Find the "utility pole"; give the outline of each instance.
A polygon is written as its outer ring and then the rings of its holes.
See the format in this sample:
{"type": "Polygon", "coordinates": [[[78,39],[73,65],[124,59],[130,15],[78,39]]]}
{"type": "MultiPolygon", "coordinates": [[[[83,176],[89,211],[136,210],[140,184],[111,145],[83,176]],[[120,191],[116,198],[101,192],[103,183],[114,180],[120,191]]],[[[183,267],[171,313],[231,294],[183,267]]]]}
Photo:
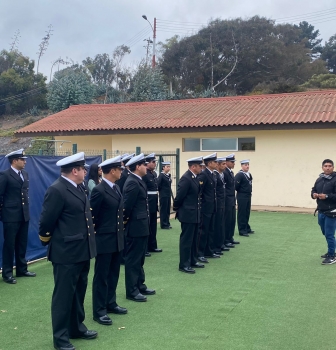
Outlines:
{"type": "Polygon", "coordinates": [[[147,41],[147,45],[143,47],[146,48],[146,65],[147,67],[148,59],[150,45],[154,42],[149,38],[148,39],[144,39],[143,41],[147,41]]]}
{"type": "Polygon", "coordinates": [[[154,69],[156,64],[155,60],[156,50],[155,52],[156,48],[155,46],[156,44],[156,18],[154,18],[154,22],[153,37],[153,57],[152,66],[154,69]]]}
{"type": "Polygon", "coordinates": [[[212,34],[210,31],[210,44],[211,60],[211,92],[213,89],[213,55],[212,40],[212,34]]]}
{"type": "Polygon", "coordinates": [[[154,18],[154,28],[147,18],[147,16],[146,15],[142,15],[142,19],[143,17],[150,25],[152,29],[153,33],[153,52],[152,63],[152,67],[154,68],[156,64],[156,58],[155,60],[156,52],[156,18],[154,18]]]}

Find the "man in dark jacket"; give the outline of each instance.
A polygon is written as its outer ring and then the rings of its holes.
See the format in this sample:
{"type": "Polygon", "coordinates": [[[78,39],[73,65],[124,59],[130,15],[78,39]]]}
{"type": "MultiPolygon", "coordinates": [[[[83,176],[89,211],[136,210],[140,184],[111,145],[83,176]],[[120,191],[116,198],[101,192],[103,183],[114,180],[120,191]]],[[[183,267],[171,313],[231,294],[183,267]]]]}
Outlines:
{"type": "Polygon", "coordinates": [[[249,160],[243,160],[240,162],[242,169],[235,175],[235,187],[237,194],[238,213],[237,216],[239,235],[242,236],[249,237],[249,235],[254,233],[249,224],[250,213],[251,209],[252,183],[252,175],[249,171],[249,160]]]}
{"type": "Polygon", "coordinates": [[[226,157],[226,168],[224,172],[224,179],[226,188],[225,205],[225,212],[224,216],[225,224],[225,246],[229,248],[234,248],[236,244],[239,244],[240,242],[234,240],[234,235],[236,220],[236,211],[235,204],[236,206],[235,191],[234,174],[232,169],[234,168],[235,164],[235,154],[231,154],[226,157]]]}
{"type": "Polygon", "coordinates": [[[216,195],[217,177],[213,171],[217,168],[217,154],[214,153],[202,158],[206,167],[198,176],[202,191],[202,199],[201,212],[202,214],[200,235],[198,247],[198,260],[207,263],[207,257],[212,258],[220,258],[220,255],[214,253],[214,246],[215,214],[217,210],[217,193],[216,195]]]}
{"type": "Polygon", "coordinates": [[[125,183],[127,178],[130,173],[129,169],[124,165],[136,154],[127,154],[127,153],[123,155],[121,159],[122,161],[123,168],[120,179],[116,181],[116,183],[119,187],[122,194],[123,191],[123,187],[125,183]]]}
{"type": "Polygon", "coordinates": [[[39,226],[39,236],[43,245],[48,244],[47,258],[53,263],[54,287],[51,309],[54,347],[60,350],[75,350],[74,346],[69,342],[69,338],[95,339],[98,332],[89,330],[83,323],[85,317],[84,308],[84,301],[86,292],[91,259],[96,256],[96,248],[95,237],[89,201],[80,185],[84,179],[84,151],[62,159],[55,164],[61,167],[61,176],[47,189],[43,203],[39,226]]]}
{"type": "Polygon", "coordinates": [[[214,170],[215,175],[217,176],[216,187],[217,209],[215,216],[215,221],[214,238],[213,247],[214,253],[218,255],[223,255],[222,251],[228,251],[231,249],[224,246],[225,238],[225,223],[224,219],[225,205],[225,187],[224,176],[223,172],[226,166],[226,157],[222,157],[217,159],[217,169],[214,170]]]}
{"type": "Polygon", "coordinates": [[[172,183],[170,171],[170,162],[161,162],[163,168],[157,180],[158,186],[160,205],[160,223],[161,229],[171,229],[169,218],[170,217],[171,201],[171,187],[172,183]]]}
{"type": "Polygon", "coordinates": [[[124,219],[126,239],[125,272],[126,294],[127,299],[138,302],[143,302],[147,301],[146,295],[151,295],[155,294],[155,290],[147,288],[145,281],[144,264],[148,238],[150,230],[149,227],[149,215],[147,187],[142,178],[146,173],[146,162],[143,153],[134,157],[125,165],[129,167],[131,172],[125,183],[123,192],[124,204],[124,219]]]}
{"type": "Polygon", "coordinates": [[[202,157],[188,159],[188,165],[189,169],[181,178],[178,184],[177,193],[173,205],[173,210],[176,211],[176,216],[181,223],[181,231],[179,249],[180,254],[179,271],[187,273],[194,274],[195,272],[194,268],[204,268],[204,265],[197,261],[197,239],[199,226],[201,218],[201,186],[197,177],[201,172],[202,157]]]}
{"type": "Polygon", "coordinates": [[[157,225],[158,203],[158,190],[157,175],[155,171],[156,166],[156,162],[155,153],[151,153],[145,157],[147,169],[146,168],[146,173],[142,178],[147,187],[148,199],[149,212],[150,218],[150,233],[148,237],[148,241],[147,252],[154,252],[158,253],[162,252],[162,249],[158,248],[157,241],[157,225]]]}
{"type": "Polygon", "coordinates": [[[26,162],[26,158],[23,148],[6,155],[11,165],[9,169],[0,173],[0,219],[3,223],[3,232],[4,236],[3,251],[2,277],[5,282],[11,284],[16,284],[17,282],[13,275],[14,252],[15,252],[16,268],[16,277],[35,277],[36,273],[27,271],[27,263],[25,258],[28,238],[28,229],[30,216],[29,213],[29,196],[28,198],[29,182],[28,174],[24,169],[26,162]]]}
{"type": "Polygon", "coordinates": [[[93,319],[97,322],[103,325],[112,325],[112,321],[107,313],[122,314],[127,314],[127,309],[120,307],[116,302],[116,290],[119,278],[121,253],[124,247],[123,208],[123,199],[119,187],[114,183],[121,177],[121,157],[118,156],[107,160],[98,165],[102,168],[103,176],[101,183],[93,188],[91,195],[90,203],[92,208],[92,216],[96,232],[96,236],[97,255],[95,261],[95,270],[92,288],[93,314],[93,319]]]}
{"type": "Polygon", "coordinates": [[[322,163],[322,169],[324,171],[320,174],[313,187],[311,193],[311,197],[316,200],[317,204],[318,218],[318,223],[327,242],[328,248],[328,252],[320,257],[324,258],[321,264],[332,264],[336,262],[335,253],[335,240],[336,218],[336,174],[334,171],[334,165],[333,161],[329,159],[325,159],[322,163]]]}

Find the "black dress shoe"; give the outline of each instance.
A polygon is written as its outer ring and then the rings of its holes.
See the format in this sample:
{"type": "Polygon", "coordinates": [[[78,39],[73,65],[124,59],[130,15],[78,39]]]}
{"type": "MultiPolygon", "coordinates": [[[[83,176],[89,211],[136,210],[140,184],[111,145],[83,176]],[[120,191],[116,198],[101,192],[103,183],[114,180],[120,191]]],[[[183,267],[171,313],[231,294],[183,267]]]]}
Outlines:
{"type": "Polygon", "coordinates": [[[214,253],[217,255],[223,255],[222,251],[215,251],[214,253]]]}
{"type": "Polygon", "coordinates": [[[79,334],[81,335],[75,336],[70,335],[70,338],[73,339],[85,339],[87,340],[94,339],[98,336],[98,332],[93,330],[87,330],[86,332],[79,334]]]}
{"type": "Polygon", "coordinates": [[[207,258],[220,258],[220,255],[218,255],[214,253],[215,254],[209,255],[204,256],[207,258]]]}
{"type": "Polygon", "coordinates": [[[154,250],[150,250],[150,252],[158,253],[162,252],[162,249],[156,248],[154,250]]]}
{"type": "Polygon", "coordinates": [[[146,295],[152,295],[156,294],[156,291],[153,289],[146,288],[148,289],[144,290],[141,290],[141,292],[140,290],[141,294],[146,295]]]}
{"type": "Polygon", "coordinates": [[[169,229],[172,229],[172,226],[169,226],[169,229]]]}
{"type": "Polygon", "coordinates": [[[256,232],[253,230],[251,230],[246,233],[253,234],[256,232]]]}
{"type": "Polygon", "coordinates": [[[240,236],[249,237],[249,234],[245,233],[241,233],[239,234],[240,236]]]}
{"type": "Polygon", "coordinates": [[[199,257],[197,258],[200,262],[205,263],[209,263],[207,259],[204,257],[199,257]]]}
{"type": "Polygon", "coordinates": [[[151,257],[151,254],[148,252],[146,252],[145,255],[145,257],[151,257]]]}
{"type": "Polygon", "coordinates": [[[190,267],[182,267],[184,268],[179,268],[179,271],[190,274],[195,274],[195,270],[190,267]]]}
{"type": "Polygon", "coordinates": [[[161,227],[161,229],[165,230],[169,230],[171,228],[167,226],[168,227],[161,227]]]}
{"type": "Polygon", "coordinates": [[[59,347],[55,345],[54,346],[55,349],[58,350],[75,350],[75,347],[70,343],[64,346],[59,347]]]}
{"type": "Polygon", "coordinates": [[[122,314],[127,314],[127,312],[128,312],[126,308],[121,307],[117,305],[113,308],[109,308],[107,309],[107,313],[122,314]]]}
{"type": "Polygon", "coordinates": [[[99,324],[106,325],[112,325],[112,321],[110,317],[106,315],[99,317],[93,317],[93,320],[99,323],[99,324]]]}
{"type": "Polygon", "coordinates": [[[227,243],[226,242],[225,247],[230,248],[235,248],[235,245],[232,243],[227,243]]]}
{"type": "Polygon", "coordinates": [[[12,276],[11,276],[7,278],[3,277],[4,282],[8,283],[9,284],[15,284],[17,283],[16,279],[12,276]]]}
{"type": "Polygon", "coordinates": [[[137,302],[146,302],[147,300],[146,296],[144,296],[144,295],[140,293],[135,296],[126,296],[126,299],[131,300],[137,302]]]}
{"type": "Polygon", "coordinates": [[[26,272],[22,274],[16,274],[16,277],[36,277],[36,273],[27,271],[28,272],[26,272]]]}
{"type": "Polygon", "coordinates": [[[230,251],[230,248],[229,248],[225,246],[223,246],[222,248],[221,246],[221,251],[230,251]]]}
{"type": "Polygon", "coordinates": [[[231,243],[235,245],[238,244],[240,244],[240,242],[238,241],[232,240],[231,243]]]}
{"type": "Polygon", "coordinates": [[[193,269],[194,268],[204,268],[205,266],[205,265],[198,262],[196,262],[196,263],[191,265],[193,269]]]}

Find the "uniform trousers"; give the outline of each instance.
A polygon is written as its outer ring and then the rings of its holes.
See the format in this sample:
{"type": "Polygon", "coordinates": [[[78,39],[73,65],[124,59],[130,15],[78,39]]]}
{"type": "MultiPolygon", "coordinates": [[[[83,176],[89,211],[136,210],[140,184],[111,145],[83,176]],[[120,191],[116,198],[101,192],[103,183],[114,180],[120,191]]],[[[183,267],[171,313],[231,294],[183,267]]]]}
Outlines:
{"type": "Polygon", "coordinates": [[[197,260],[197,241],[199,229],[199,223],[187,223],[181,222],[181,231],[179,248],[180,256],[179,268],[189,267],[196,264],[197,260]]]}
{"type": "Polygon", "coordinates": [[[249,223],[250,214],[251,208],[251,195],[247,193],[237,193],[237,198],[238,210],[237,215],[238,229],[240,234],[246,234],[250,232],[251,230],[249,223]]]}
{"type": "Polygon", "coordinates": [[[88,280],[88,275],[90,267],[90,259],[79,263],[69,264],[61,264],[53,263],[54,285],[55,283],[52,299],[51,309],[53,334],[54,345],[61,347],[67,345],[69,342],[69,338],[78,338],[87,331],[87,329],[83,322],[85,318],[84,303],[88,280]]]}
{"type": "Polygon", "coordinates": [[[125,270],[126,296],[134,297],[143,291],[147,289],[147,287],[144,282],[145,282],[145,274],[143,266],[145,261],[145,256],[147,244],[148,236],[136,237],[129,237],[128,235],[126,242],[125,270]]]}
{"type": "Polygon", "coordinates": [[[198,255],[199,257],[210,256],[214,254],[213,248],[214,236],[214,235],[215,213],[209,214],[202,213],[201,228],[198,246],[198,255]]]}
{"type": "Polygon", "coordinates": [[[112,252],[114,253],[98,254],[95,259],[95,269],[92,288],[93,316],[98,318],[107,314],[107,309],[112,309],[117,306],[116,299],[116,290],[119,278],[120,270],[120,263],[122,252],[112,252]]]}
{"type": "Polygon", "coordinates": [[[221,247],[223,246],[225,238],[224,216],[224,208],[217,208],[217,212],[215,214],[215,224],[214,235],[213,250],[216,252],[221,252],[221,247]]]}
{"type": "Polygon", "coordinates": [[[28,238],[28,231],[29,221],[21,221],[17,222],[3,222],[3,233],[4,237],[2,257],[2,277],[7,278],[13,276],[14,253],[15,253],[16,274],[21,275],[27,272],[27,262],[25,258],[27,246],[28,238]]]}
{"type": "Polygon", "coordinates": [[[157,233],[157,212],[155,211],[156,212],[151,212],[149,213],[150,225],[150,234],[148,237],[148,244],[147,251],[155,251],[153,250],[157,249],[157,241],[156,237],[157,233]]]}
{"type": "Polygon", "coordinates": [[[236,221],[236,211],[235,206],[226,205],[225,208],[225,213],[224,217],[225,225],[225,243],[232,243],[235,229],[236,221]]]}
{"type": "Polygon", "coordinates": [[[170,217],[171,201],[171,197],[164,197],[160,198],[160,224],[161,228],[166,228],[170,226],[169,217],[170,217]]]}

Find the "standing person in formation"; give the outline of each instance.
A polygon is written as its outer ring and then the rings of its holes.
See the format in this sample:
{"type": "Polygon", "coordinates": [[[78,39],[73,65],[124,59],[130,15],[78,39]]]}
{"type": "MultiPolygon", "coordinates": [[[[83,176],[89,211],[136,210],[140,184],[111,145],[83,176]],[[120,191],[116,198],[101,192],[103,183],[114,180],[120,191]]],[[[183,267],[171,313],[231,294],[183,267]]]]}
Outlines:
{"type": "Polygon", "coordinates": [[[85,160],[83,151],[60,160],[55,164],[61,168],[61,176],[47,189],[43,203],[39,226],[39,236],[43,245],[48,245],[47,258],[53,264],[54,286],[51,309],[54,347],[59,350],[72,350],[76,348],[70,343],[69,338],[93,339],[97,337],[97,332],[88,330],[83,322],[85,318],[84,303],[88,280],[88,275],[90,267],[90,259],[96,256],[96,248],[95,235],[90,208],[90,202],[80,186],[84,179],[84,168],[85,160]]]}
{"type": "Polygon", "coordinates": [[[88,180],[89,196],[91,196],[91,193],[94,187],[98,185],[101,181],[102,175],[102,169],[97,165],[99,164],[95,163],[91,165],[89,172],[88,180]]]}
{"type": "Polygon", "coordinates": [[[334,162],[330,159],[325,159],[322,163],[322,172],[319,176],[314,185],[311,192],[311,198],[316,199],[318,216],[318,223],[322,232],[326,240],[328,249],[327,253],[322,255],[321,258],[323,258],[322,265],[328,265],[336,263],[335,252],[335,241],[336,219],[336,174],[334,171],[334,162]]]}
{"type": "Polygon", "coordinates": [[[181,223],[181,231],[179,247],[180,262],[179,263],[179,271],[191,274],[195,273],[195,268],[204,268],[204,264],[199,263],[197,260],[197,247],[198,231],[201,218],[201,186],[199,182],[198,177],[202,170],[201,165],[203,162],[202,157],[198,157],[187,160],[189,169],[183,175],[178,183],[177,193],[173,203],[173,210],[176,211],[176,217],[181,223]]]}
{"type": "Polygon", "coordinates": [[[217,169],[214,170],[214,173],[217,177],[216,195],[217,201],[217,211],[215,214],[215,218],[214,241],[214,250],[215,254],[219,255],[223,255],[222,251],[228,251],[231,249],[224,246],[225,236],[224,216],[225,206],[225,187],[224,176],[223,171],[225,170],[226,162],[226,157],[217,158],[217,169]]]}
{"type": "MultiPolygon", "coordinates": [[[[120,179],[115,182],[119,187],[121,193],[123,193],[123,188],[128,176],[131,172],[130,172],[128,167],[125,166],[125,165],[131,158],[135,156],[135,153],[131,154],[125,153],[127,154],[123,154],[121,160],[123,169],[121,175],[120,179]]],[[[125,258],[126,249],[124,248],[124,250],[122,252],[121,261],[120,259],[121,264],[124,264],[125,258]]],[[[124,234],[124,247],[127,247],[126,246],[126,238],[124,234]]]]}
{"type": "Polygon", "coordinates": [[[119,187],[122,194],[123,191],[123,187],[125,183],[127,178],[130,173],[129,169],[124,165],[136,154],[127,154],[127,153],[123,155],[121,159],[123,168],[120,179],[116,181],[116,183],[119,187]]]}
{"type": "Polygon", "coordinates": [[[142,179],[146,172],[146,161],[143,153],[130,159],[127,164],[131,173],[126,180],[123,191],[124,205],[124,219],[126,239],[125,270],[126,296],[127,299],[138,302],[143,302],[147,301],[146,295],[151,295],[155,294],[155,290],[147,288],[145,281],[144,264],[148,238],[150,230],[149,227],[149,220],[148,197],[146,185],[142,179]]]}
{"type": "Polygon", "coordinates": [[[86,195],[89,196],[89,191],[88,182],[85,177],[86,177],[88,170],[91,167],[87,164],[84,164],[84,181],[80,184],[78,185],[81,186],[86,195]]]}
{"type": "Polygon", "coordinates": [[[10,168],[0,173],[0,219],[3,223],[3,231],[4,237],[2,257],[2,277],[5,282],[9,284],[16,284],[17,282],[13,275],[14,254],[15,252],[16,270],[16,277],[35,277],[36,273],[27,271],[27,262],[25,258],[28,240],[28,229],[30,216],[29,211],[29,196],[28,198],[29,182],[28,173],[24,170],[27,158],[22,149],[9,153],[5,157],[9,160],[10,168]]]}
{"type": "Polygon", "coordinates": [[[149,210],[150,216],[150,234],[148,238],[147,255],[145,256],[150,256],[149,252],[153,252],[158,253],[162,252],[162,249],[158,248],[157,241],[157,224],[158,202],[158,190],[157,175],[155,171],[156,166],[156,162],[155,153],[151,153],[145,157],[147,165],[146,173],[143,177],[143,180],[147,187],[148,199],[149,210]]]}
{"type": "Polygon", "coordinates": [[[249,170],[249,160],[241,160],[241,170],[236,174],[235,179],[235,189],[237,192],[237,196],[238,212],[237,216],[239,235],[242,236],[249,237],[249,235],[254,233],[249,224],[250,213],[251,209],[252,183],[253,178],[249,170]]]}
{"type": "Polygon", "coordinates": [[[220,258],[220,255],[214,253],[215,219],[215,214],[217,210],[217,196],[216,194],[217,178],[214,172],[217,166],[217,154],[215,153],[202,158],[206,167],[198,176],[202,191],[202,202],[201,211],[202,215],[201,222],[201,232],[198,247],[198,260],[205,263],[208,263],[207,257],[212,258],[220,258]]]}
{"type": "Polygon", "coordinates": [[[160,223],[161,229],[171,229],[169,218],[170,217],[171,201],[171,187],[172,183],[170,171],[170,162],[162,162],[162,171],[158,178],[158,187],[160,203],[160,223]]]}
{"type": "Polygon", "coordinates": [[[119,188],[116,182],[121,177],[121,157],[119,156],[106,160],[98,166],[102,168],[103,174],[102,182],[93,189],[90,201],[92,209],[92,215],[95,226],[96,236],[97,255],[95,261],[95,269],[92,288],[93,312],[93,319],[97,322],[103,325],[112,325],[112,319],[106,314],[110,313],[119,314],[126,314],[128,309],[118,306],[116,299],[116,290],[119,278],[120,268],[120,260],[124,246],[123,209],[123,199],[119,188]]]}
{"type": "Polygon", "coordinates": [[[225,246],[228,248],[234,248],[236,244],[239,244],[240,242],[234,240],[234,235],[236,220],[236,210],[235,206],[236,202],[235,195],[235,181],[234,176],[233,169],[235,165],[235,154],[231,154],[226,157],[226,168],[224,171],[224,179],[226,188],[225,203],[225,212],[224,216],[225,226],[225,246]]]}

